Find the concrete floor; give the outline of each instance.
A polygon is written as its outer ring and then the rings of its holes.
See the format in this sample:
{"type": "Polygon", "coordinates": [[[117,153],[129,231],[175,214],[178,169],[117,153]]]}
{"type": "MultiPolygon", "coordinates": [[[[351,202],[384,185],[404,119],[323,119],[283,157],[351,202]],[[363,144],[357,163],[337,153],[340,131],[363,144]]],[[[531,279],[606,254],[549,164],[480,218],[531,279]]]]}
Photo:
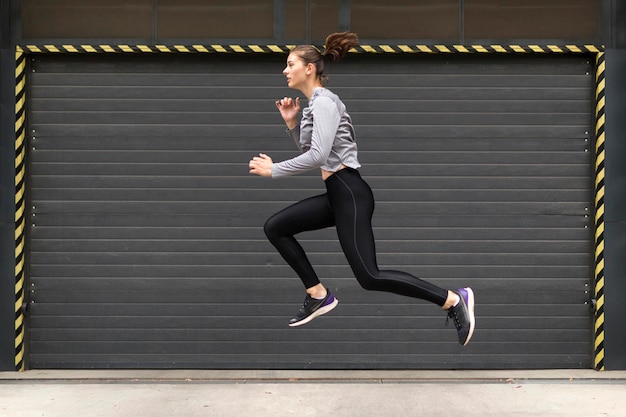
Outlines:
{"type": "Polygon", "coordinates": [[[0,417],[84,417],[239,416],[322,416],[326,415],[352,417],[411,416],[461,416],[465,417],[512,416],[543,416],[626,417],[626,371],[598,372],[591,370],[505,371],[185,371],[97,371],[89,370],[71,371],[36,370],[23,372],[0,372],[0,417]]]}

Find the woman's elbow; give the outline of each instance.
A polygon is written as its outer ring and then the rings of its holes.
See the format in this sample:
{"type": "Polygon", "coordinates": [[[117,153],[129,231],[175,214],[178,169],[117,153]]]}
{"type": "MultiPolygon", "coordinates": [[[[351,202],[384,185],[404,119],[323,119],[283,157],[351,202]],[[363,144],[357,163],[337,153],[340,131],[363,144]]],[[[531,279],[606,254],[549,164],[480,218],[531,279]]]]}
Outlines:
{"type": "Polygon", "coordinates": [[[327,159],[327,157],[323,155],[324,154],[320,152],[315,150],[310,150],[310,160],[312,165],[316,167],[320,167],[324,165],[327,159]]]}

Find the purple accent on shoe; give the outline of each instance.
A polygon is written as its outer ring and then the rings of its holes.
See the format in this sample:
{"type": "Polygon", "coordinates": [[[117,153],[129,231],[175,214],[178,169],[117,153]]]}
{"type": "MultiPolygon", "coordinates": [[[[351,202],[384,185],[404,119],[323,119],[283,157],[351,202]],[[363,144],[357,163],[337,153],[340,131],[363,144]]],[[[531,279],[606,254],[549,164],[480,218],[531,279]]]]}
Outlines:
{"type": "Polygon", "coordinates": [[[334,303],[335,299],[335,298],[329,291],[327,295],[324,300],[324,301],[321,306],[322,307],[324,307],[334,303]]]}
{"type": "Polygon", "coordinates": [[[456,290],[457,294],[462,297],[465,304],[469,306],[469,291],[471,291],[472,290],[468,287],[466,288],[460,288],[456,290]]]}

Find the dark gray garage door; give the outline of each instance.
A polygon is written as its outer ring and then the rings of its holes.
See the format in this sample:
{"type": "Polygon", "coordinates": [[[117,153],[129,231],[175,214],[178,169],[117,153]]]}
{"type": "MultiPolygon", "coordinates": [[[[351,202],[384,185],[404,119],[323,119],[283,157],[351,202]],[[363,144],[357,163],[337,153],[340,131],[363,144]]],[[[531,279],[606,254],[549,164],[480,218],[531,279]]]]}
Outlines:
{"type": "Polygon", "coordinates": [[[267,217],[288,204],[324,190],[318,172],[280,180],[248,176],[247,160],[260,151],[280,160],[296,154],[273,102],[290,93],[281,74],[286,54],[77,55],[33,55],[29,75],[30,154],[29,185],[32,225],[29,230],[29,363],[32,368],[207,368],[346,369],[548,368],[591,368],[591,279],[590,164],[593,69],[587,57],[576,55],[353,55],[331,68],[331,88],[342,96],[355,119],[363,173],[373,187],[378,202],[374,222],[380,266],[403,269],[448,288],[471,285],[477,294],[477,330],[472,344],[461,349],[440,308],[418,300],[362,290],[352,276],[332,229],[300,236],[321,276],[341,301],[338,309],[305,327],[291,330],[286,324],[305,296],[300,282],[264,238],[262,226],[267,217]]]}

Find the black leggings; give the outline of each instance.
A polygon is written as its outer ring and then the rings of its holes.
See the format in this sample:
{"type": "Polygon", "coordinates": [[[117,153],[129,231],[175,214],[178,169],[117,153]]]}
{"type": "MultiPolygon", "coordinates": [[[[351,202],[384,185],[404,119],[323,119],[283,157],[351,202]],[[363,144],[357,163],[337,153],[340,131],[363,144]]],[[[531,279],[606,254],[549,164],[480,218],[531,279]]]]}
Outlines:
{"type": "Polygon", "coordinates": [[[362,287],[368,290],[384,291],[426,300],[443,307],[448,291],[404,272],[388,270],[379,270],[377,264],[374,238],[371,223],[374,207],[373,193],[356,169],[346,168],[332,175],[325,181],[327,193],[306,199],[284,209],[268,219],[264,228],[268,238],[289,265],[295,270],[307,289],[320,283],[318,278],[303,249],[294,236],[301,232],[336,226],[340,243],[355,276],[362,287]]]}

